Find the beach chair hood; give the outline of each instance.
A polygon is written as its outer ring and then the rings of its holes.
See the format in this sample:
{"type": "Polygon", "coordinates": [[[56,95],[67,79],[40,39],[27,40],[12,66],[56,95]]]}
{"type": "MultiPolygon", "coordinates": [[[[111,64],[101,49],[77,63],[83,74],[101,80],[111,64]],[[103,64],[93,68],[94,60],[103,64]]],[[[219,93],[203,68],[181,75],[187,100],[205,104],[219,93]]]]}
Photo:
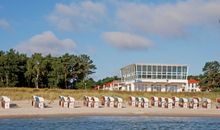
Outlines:
{"type": "Polygon", "coordinates": [[[6,97],[8,96],[3,96],[2,95],[1,100],[5,102],[10,102],[10,98],[6,97]]]}
{"type": "Polygon", "coordinates": [[[144,97],[142,97],[142,101],[145,103],[149,102],[149,99],[144,97]]]}
{"type": "Polygon", "coordinates": [[[154,101],[158,101],[158,97],[154,97],[156,96],[150,98],[154,100],[154,101]]]}
{"type": "Polygon", "coordinates": [[[129,97],[130,101],[134,102],[136,99],[134,96],[131,96],[129,97]]]}
{"type": "Polygon", "coordinates": [[[44,102],[44,98],[42,97],[37,96],[36,99],[36,101],[40,102],[44,102]]]}
{"type": "Polygon", "coordinates": [[[68,98],[70,102],[74,102],[76,100],[72,97],[68,96],[68,98]]]}
{"type": "Polygon", "coordinates": [[[93,101],[98,102],[99,100],[100,99],[96,97],[92,97],[93,101]]]}
{"type": "Polygon", "coordinates": [[[114,98],[112,97],[108,97],[108,100],[111,102],[115,101],[114,100],[114,98]]]}

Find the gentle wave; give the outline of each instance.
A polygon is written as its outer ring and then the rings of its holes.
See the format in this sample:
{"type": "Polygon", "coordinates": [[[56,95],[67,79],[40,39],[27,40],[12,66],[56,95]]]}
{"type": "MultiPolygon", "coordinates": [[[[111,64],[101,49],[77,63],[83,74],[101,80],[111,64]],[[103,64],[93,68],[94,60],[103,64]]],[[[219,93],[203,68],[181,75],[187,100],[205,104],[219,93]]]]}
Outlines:
{"type": "Polygon", "coordinates": [[[36,130],[40,129],[61,130],[216,130],[220,128],[220,118],[196,117],[143,117],[121,116],[123,117],[117,116],[84,116],[82,117],[70,117],[66,118],[62,117],[52,118],[44,118],[10,119],[0,119],[0,129],[9,130],[36,130]]]}

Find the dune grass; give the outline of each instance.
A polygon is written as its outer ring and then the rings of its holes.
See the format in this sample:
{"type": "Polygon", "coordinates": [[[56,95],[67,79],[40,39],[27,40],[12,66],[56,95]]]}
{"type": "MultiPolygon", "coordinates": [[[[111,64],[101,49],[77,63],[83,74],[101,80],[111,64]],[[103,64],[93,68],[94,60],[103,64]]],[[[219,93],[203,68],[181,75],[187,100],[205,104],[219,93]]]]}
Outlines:
{"type": "Polygon", "coordinates": [[[3,95],[10,97],[13,100],[31,100],[33,95],[36,95],[44,97],[45,99],[53,101],[58,99],[59,95],[67,96],[71,96],[78,100],[82,100],[84,95],[90,96],[94,96],[101,97],[102,95],[113,96],[117,96],[123,98],[124,100],[128,100],[128,97],[132,95],[133,96],[141,96],[149,98],[153,96],[162,97],[171,97],[173,96],[190,98],[188,97],[204,97],[212,99],[214,102],[215,100],[215,99],[220,97],[220,92],[183,92],[179,93],[169,92],[130,92],[120,91],[116,91],[88,90],[77,90],[57,89],[45,89],[25,88],[0,88],[0,96],[4,96],[3,95]]]}

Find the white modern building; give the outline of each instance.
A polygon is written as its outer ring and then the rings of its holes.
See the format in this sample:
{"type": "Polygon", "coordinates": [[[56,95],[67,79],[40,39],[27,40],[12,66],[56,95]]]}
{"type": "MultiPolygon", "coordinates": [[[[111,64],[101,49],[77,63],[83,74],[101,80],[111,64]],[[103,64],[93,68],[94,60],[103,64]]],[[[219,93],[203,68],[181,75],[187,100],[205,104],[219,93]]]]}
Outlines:
{"type": "Polygon", "coordinates": [[[144,91],[153,92],[157,91],[162,92],[179,92],[184,91],[186,85],[188,81],[187,79],[188,73],[188,67],[185,65],[165,64],[132,64],[121,68],[121,78],[123,86],[122,86],[121,90],[132,91],[144,91]]]}
{"type": "Polygon", "coordinates": [[[185,91],[190,92],[200,92],[201,90],[200,91],[199,81],[194,79],[189,79],[188,82],[185,87],[185,91]]]}

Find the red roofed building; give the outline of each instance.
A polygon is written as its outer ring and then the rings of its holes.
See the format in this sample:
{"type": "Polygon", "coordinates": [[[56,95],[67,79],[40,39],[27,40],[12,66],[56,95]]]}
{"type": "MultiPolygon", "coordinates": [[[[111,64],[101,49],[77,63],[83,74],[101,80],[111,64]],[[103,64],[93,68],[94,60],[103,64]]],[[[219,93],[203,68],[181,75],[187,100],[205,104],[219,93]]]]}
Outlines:
{"type": "Polygon", "coordinates": [[[101,87],[100,88],[100,89],[105,90],[112,90],[110,91],[115,90],[124,90],[122,86],[122,83],[120,81],[116,80],[115,80],[111,82],[109,82],[105,84],[101,87]]]}
{"type": "Polygon", "coordinates": [[[199,81],[194,79],[189,79],[187,85],[186,83],[185,91],[190,92],[198,92],[202,90],[200,90],[199,81]]]}

